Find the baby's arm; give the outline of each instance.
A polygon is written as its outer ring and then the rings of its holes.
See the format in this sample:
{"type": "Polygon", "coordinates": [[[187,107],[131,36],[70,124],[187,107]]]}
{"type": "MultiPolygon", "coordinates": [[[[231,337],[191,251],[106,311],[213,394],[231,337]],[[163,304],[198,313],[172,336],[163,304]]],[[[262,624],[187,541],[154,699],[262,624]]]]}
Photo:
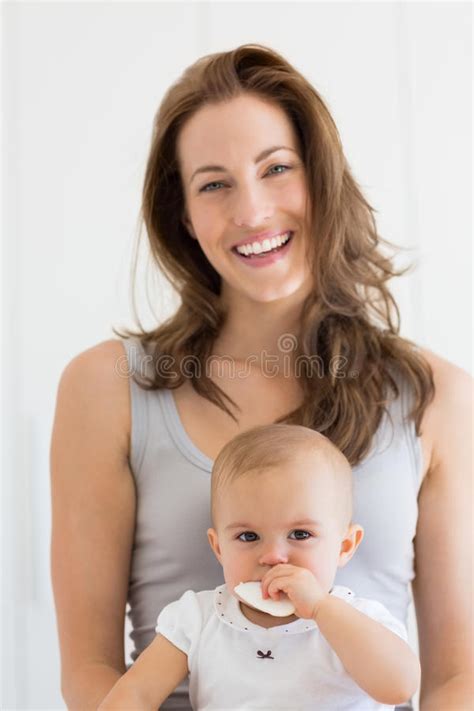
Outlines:
{"type": "Polygon", "coordinates": [[[137,660],[133,665],[117,682],[99,706],[97,711],[156,711],[160,705],[188,674],[187,656],[162,635],[158,633],[152,643],[142,652],[137,660]]]}
{"type": "Polygon", "coordinates": [[[368,694],[380,703],[394,706],[407,701],[417,690],[420,680],[420,665],[417,657],[404,640],[381,623],[336,596],[325,592],[312,572],[307,569],[288,564],[278,564],[267,572],[261,582],[263,598],[278,599],[279,591],[284,592],[294,605],[296,615],[305,619],[313,619],[353,680],[368,694]]]}
{"type": "Polygon", "coordinates": [[[346,670],[355,682],[374,699],[383,704],[397,705],[407,701],[416,691],[420,682],[420,665],[417,657],[406,642],[383,625],[350,605],[343,600],[331,595],[326,595],[319,605],[313,619],[317,624],[319,629],[340,659],[346,670]]]}

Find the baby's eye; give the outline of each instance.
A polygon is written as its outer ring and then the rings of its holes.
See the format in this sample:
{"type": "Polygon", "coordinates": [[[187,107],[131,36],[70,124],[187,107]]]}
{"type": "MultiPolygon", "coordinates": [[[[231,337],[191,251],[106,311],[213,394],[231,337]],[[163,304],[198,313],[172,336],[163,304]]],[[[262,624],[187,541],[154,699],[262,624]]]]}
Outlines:
{"type": "Polygon", "coordinates": [[[294,535],[294,539],[297,540],[305,540],[310,537],[311,537],[312,534],[307,531],[301,530],[295,530],[290,533],[290,537],[293,537],[293,533],[294,535]]]}
{"type": "Polygon", "coordinates": [[[256,533],[249,531],[247,531],[242,533],[238,536],[238,540],[240,540],[243,542],[253,542],[258,539],[258,537],[256,533]]]}

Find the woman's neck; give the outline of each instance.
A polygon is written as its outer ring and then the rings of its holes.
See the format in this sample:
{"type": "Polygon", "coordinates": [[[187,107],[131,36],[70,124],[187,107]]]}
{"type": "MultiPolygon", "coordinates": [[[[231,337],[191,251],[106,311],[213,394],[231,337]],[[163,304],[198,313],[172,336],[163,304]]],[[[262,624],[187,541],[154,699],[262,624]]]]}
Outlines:
{"type": "Polygon", "coordinates": [[[213,354],[222,357],[226,356],[238,360],[245,360],[251,357],[260,357],[264,354],[281,359],[282,355],[294,354],[297,343],[301,311],[304,299],[301,295],[295,294],[293,298],[265,303],[253,301],[240,294],[232,294],[232,298],[224,299],[226,314],[226,319],[223,327],[214,344],[213,354]]]}

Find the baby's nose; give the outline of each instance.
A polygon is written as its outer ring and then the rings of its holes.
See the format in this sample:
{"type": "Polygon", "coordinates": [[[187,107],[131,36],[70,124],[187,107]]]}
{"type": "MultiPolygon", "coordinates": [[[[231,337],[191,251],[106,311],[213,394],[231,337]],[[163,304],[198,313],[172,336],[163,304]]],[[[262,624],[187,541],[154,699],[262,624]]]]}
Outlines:
{"type": "Polygon", "coordinates": [[[288,555],[284,549],[274,546],[268,548],[260,558],[259,561],[259,565],[267,565],[272,566],[283,563],[288,563],[288,555]]]}

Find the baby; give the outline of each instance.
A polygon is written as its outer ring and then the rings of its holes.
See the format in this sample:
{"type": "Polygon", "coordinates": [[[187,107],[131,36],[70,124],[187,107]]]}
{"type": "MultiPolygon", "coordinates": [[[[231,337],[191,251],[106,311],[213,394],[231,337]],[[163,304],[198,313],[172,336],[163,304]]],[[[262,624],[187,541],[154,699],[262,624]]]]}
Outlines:
{"type": "Polygon", "coordinates": [[[360,598],[347,588],[333,585],[337,568],[345,565],[354,554],[363,537],[363,529],[352,521],[352,469],[344,456],[326,437],[302,426],[277,424],[255,428],[237,436],[223,448],[213,466],[211,488],[212,527],[207,532],[209,542],[223,569],[225,583],[214,590],[184,593],[181,598],[165,607],[158,617],[155,639],[114,687],[99,707],[100,711],[135,709],[154,711],[189,673],[191,703],[195,711],[265,709],[269,711],[307,709],[330,711],[384,709],[407,701],[418,687],[420,676],[419,660],[407,644],[404,627],[378,602],[360,598]],[[258,589],[258,595],[247,594],[247,587],[258,589]]]}

